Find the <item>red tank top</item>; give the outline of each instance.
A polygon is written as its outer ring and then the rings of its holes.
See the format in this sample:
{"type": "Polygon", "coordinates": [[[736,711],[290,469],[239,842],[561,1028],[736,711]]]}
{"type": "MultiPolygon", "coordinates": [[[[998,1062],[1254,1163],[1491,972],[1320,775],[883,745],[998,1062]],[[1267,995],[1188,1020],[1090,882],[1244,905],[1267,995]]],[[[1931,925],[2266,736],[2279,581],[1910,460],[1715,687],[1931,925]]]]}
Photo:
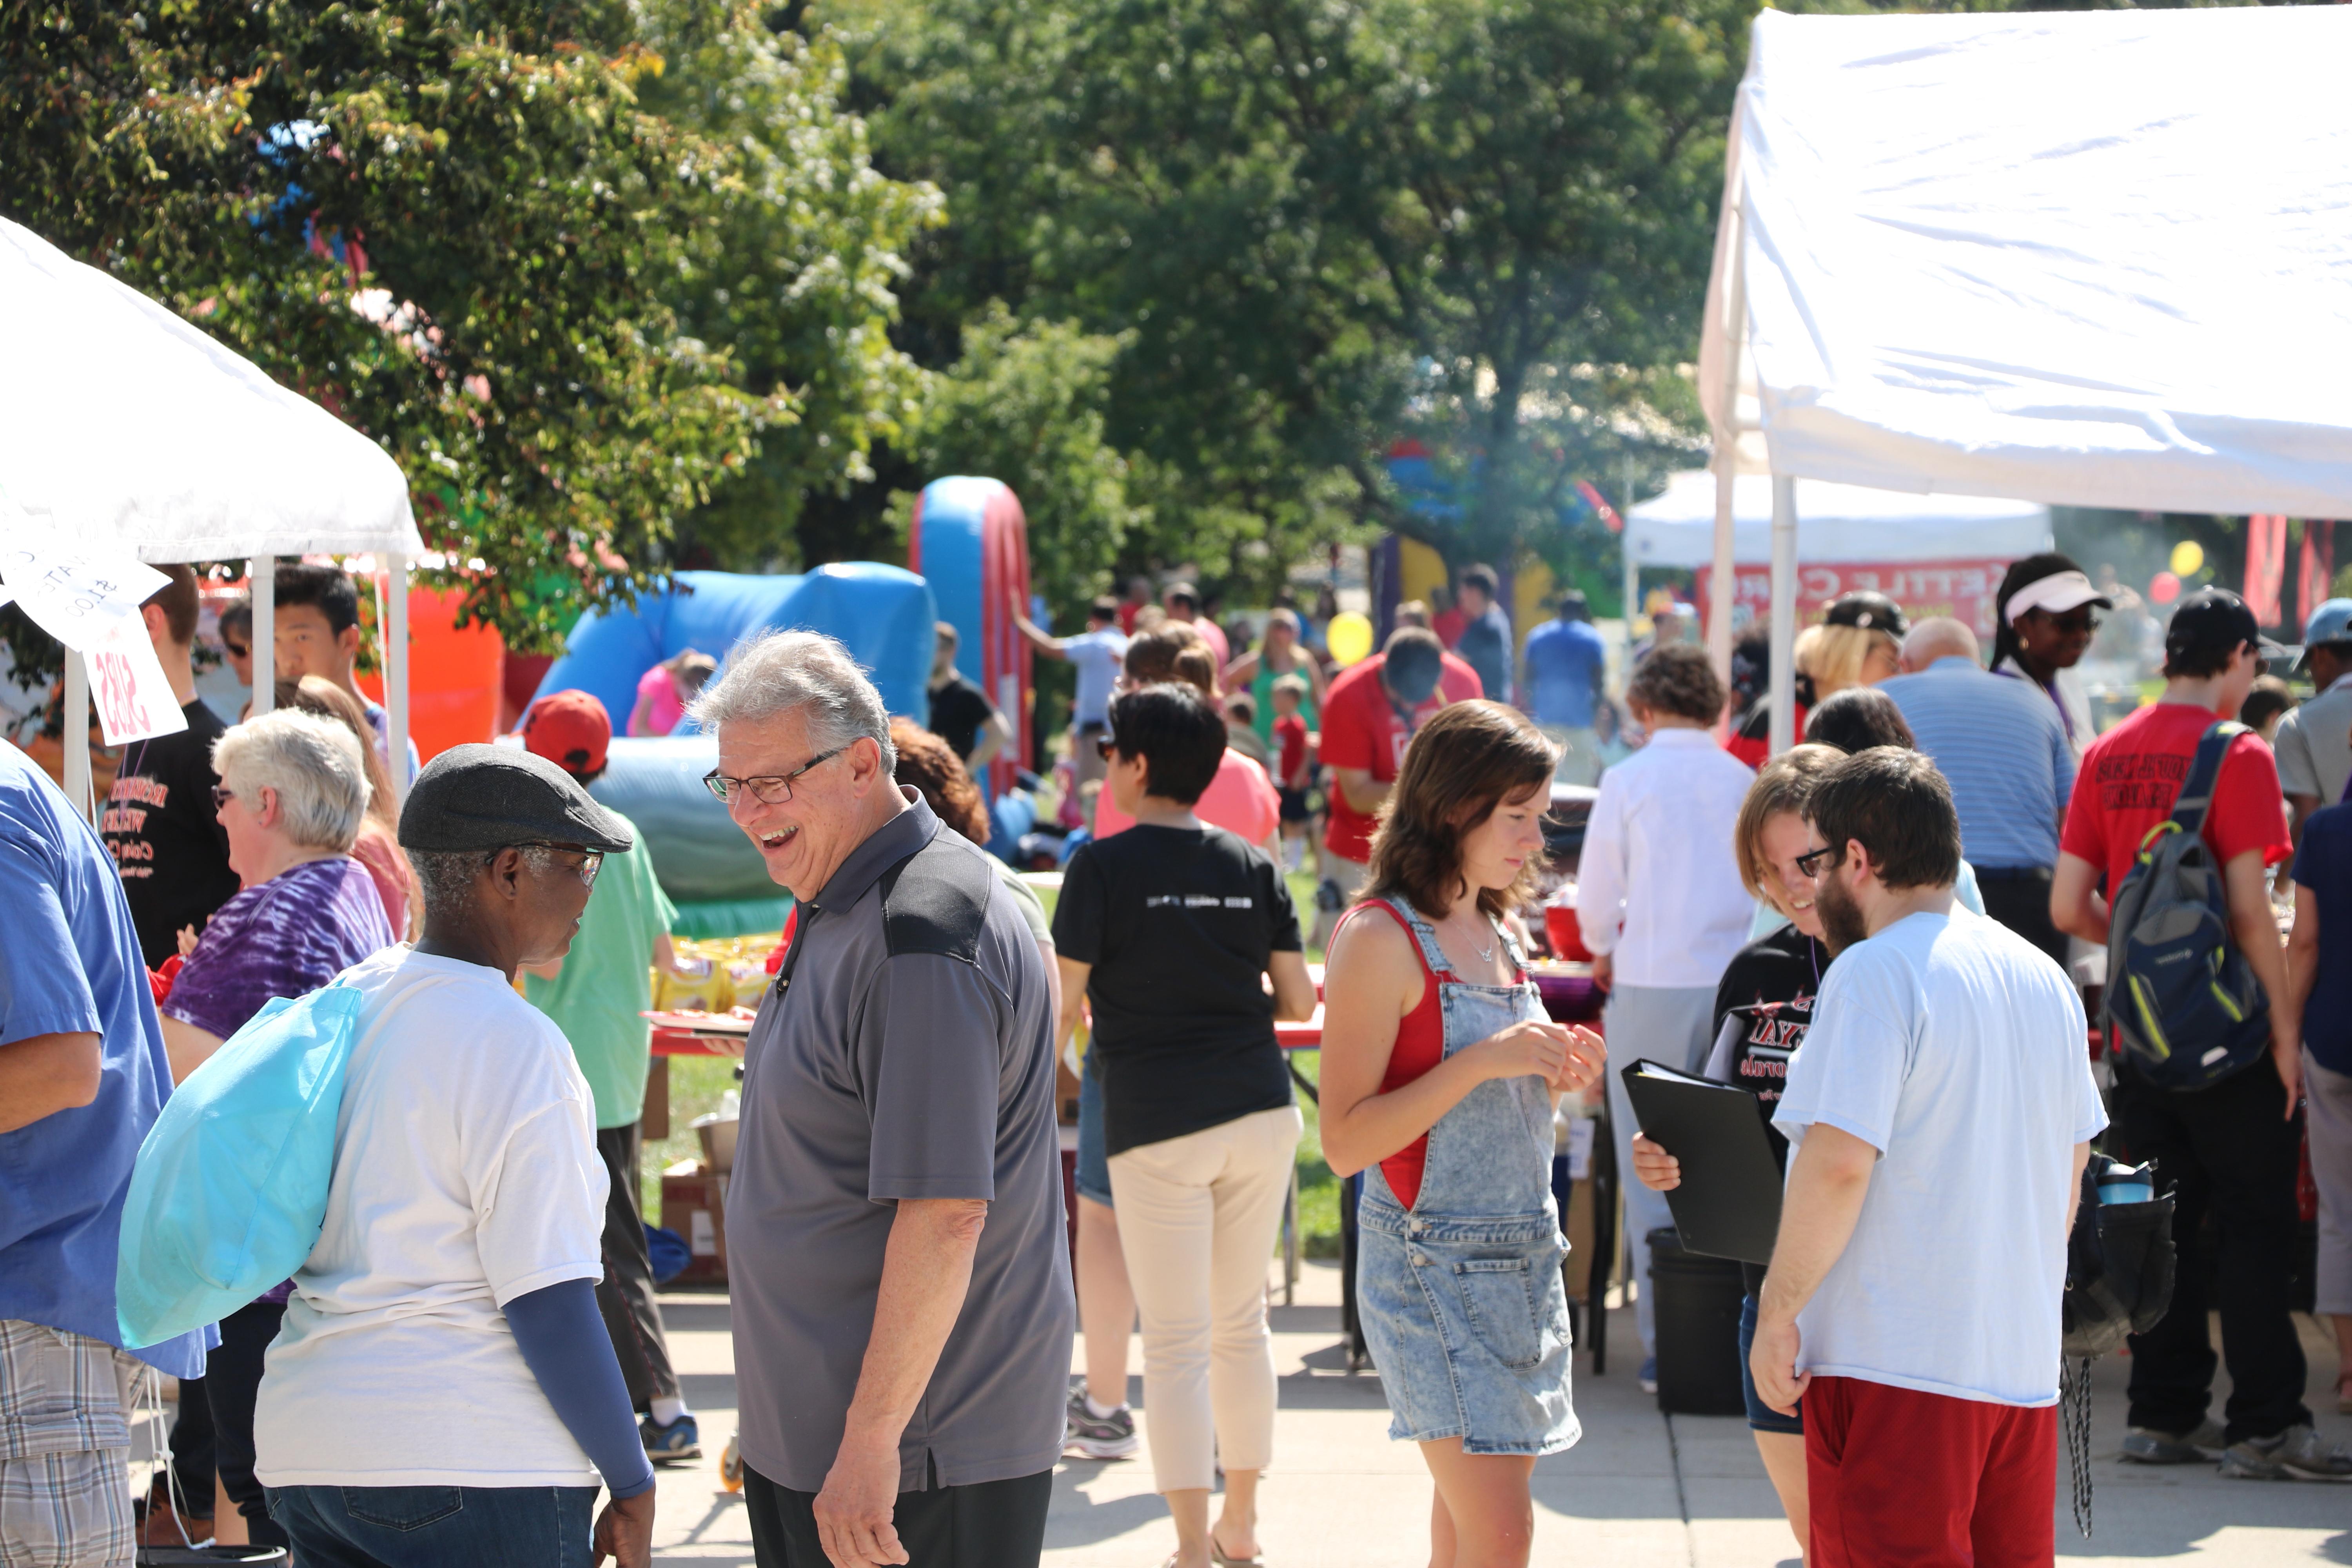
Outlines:
{"type": "MultiPolygon", "coordinates": [[[[1438,986],[1441,979],[1454,980],[1452,972],[1432,973],[1416,935],[1393,908],[1383,901],[1360,905],[1348,918],[1367,910],[1378,910],[1403,927],[1424,974],[1424,994],[1419,1004],[1402,1019],[1379,1092],[1392,1092],[1436,1068],[1444,1057],[1443,1013],[1438,986]]],[[[1425,1167],[1429,1140],[1426,1133],[1381,1162],[1381,1169],[1396,1200],[1408,1210],[1415,1204],[1425,1167]]]]}

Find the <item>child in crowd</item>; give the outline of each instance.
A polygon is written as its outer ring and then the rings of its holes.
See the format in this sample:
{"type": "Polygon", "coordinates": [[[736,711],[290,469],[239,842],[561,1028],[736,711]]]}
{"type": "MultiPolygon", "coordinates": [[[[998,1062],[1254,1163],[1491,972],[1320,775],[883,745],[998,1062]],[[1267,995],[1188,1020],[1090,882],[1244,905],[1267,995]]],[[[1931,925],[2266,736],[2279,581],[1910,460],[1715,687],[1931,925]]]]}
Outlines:
{"type": "Polygon", "coordinates": [[[1305,679],[1295,673],[1278,677],[1272,684],[1274,755],[1283,843],[1283,862],[1286,868],[1297,869],[1303,862],[1311,818],[1308,797],[1314,778],[1309,732],[1303,708],[1309,689],[1305,679]]]}
{"type": "Polygon", "coordinates": [[[717,670],[713,657],[689,648],[649,668],[638,682],[633,709],[626,726],[626,734],[636,737],[670,735],[684,720],[686,709],[717,670]]]}
{"type": "Polygon", "coordinates": [[[1247,690],[1234,690],[1223,697],[1223,716],[1230,747],[1240,752],[1271,771],[1274,755],[1265,739],[1258,733],[1255,726],[1256,704],[1254,697],[1247,690]]]}

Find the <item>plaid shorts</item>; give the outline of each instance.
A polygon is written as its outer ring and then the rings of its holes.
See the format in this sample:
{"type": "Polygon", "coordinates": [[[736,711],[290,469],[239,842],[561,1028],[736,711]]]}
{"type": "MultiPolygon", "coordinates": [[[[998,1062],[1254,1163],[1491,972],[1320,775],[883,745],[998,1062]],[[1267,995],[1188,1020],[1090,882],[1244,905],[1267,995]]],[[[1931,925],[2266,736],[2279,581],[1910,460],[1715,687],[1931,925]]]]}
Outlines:
{"type": "Polygon", "coordinates": [[[133,1524],[128,1470],[130,1436],[125,1406],[147,1369],[132,1357],[94,1338],[18,1321],[0,1320],[0,1568],[128,1567],[133,1562],[133,1524]]]}

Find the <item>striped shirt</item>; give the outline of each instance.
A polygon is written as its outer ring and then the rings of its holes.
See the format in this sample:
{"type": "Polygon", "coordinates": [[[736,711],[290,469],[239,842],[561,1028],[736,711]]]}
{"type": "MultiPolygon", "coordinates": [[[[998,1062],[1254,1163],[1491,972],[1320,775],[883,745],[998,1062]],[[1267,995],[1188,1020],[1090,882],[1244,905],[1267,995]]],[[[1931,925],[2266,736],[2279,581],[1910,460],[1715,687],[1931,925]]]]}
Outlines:
{"type": "Polygon", "coordinates": [[[2072,791],[2076,763],[2063,724],[2048,697],[2030,683],[1992,675],[1961,656],[1937,659],[1926,671],[1888,679],[1878,688],[1895,702],[1914,733],[1918,750],[1931,757],[1948,780],[1959,822],[1965,858],[1981,870],[2053,868],[2059,858],[2059,822],[2072,791]]]}

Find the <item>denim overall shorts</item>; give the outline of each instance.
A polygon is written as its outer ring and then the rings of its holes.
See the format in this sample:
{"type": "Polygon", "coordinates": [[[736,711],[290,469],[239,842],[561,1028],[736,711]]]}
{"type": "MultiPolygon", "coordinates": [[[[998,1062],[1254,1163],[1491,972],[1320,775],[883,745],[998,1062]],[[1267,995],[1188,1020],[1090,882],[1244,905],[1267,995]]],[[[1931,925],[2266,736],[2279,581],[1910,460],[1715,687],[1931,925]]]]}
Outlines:
{"type": "MultiPolygon", "coordinates": [[[[1412,1209],[1400,1205],[1377,1163],[1363,1172],[1356,1289],[1360,1321],[1392,1412],[1391,1440],[1416,1441],[1459,1437],[1465,1453],[1538,1456],[1565,1450],[1581,1436],[1570,1398],[1570,1331],[1561,1267],[1567,1250],[1550,1186],[1554,1142],[1550,1092],[1542,1079],[1527,1077],[1480,1083],[1430,1130],[1423,1184],[1412,1209]]],[[[1532,981],[1501,987],[1455,980],[1430,924],[1402,900],[1386,900],[1408,926],[1438,987],[1447,1058],[1518,1022],[1547,1017],[1532,981]]],[[[1512,963],[1524,973],[1521,953],[1511,944],[1512,963]]]]}

